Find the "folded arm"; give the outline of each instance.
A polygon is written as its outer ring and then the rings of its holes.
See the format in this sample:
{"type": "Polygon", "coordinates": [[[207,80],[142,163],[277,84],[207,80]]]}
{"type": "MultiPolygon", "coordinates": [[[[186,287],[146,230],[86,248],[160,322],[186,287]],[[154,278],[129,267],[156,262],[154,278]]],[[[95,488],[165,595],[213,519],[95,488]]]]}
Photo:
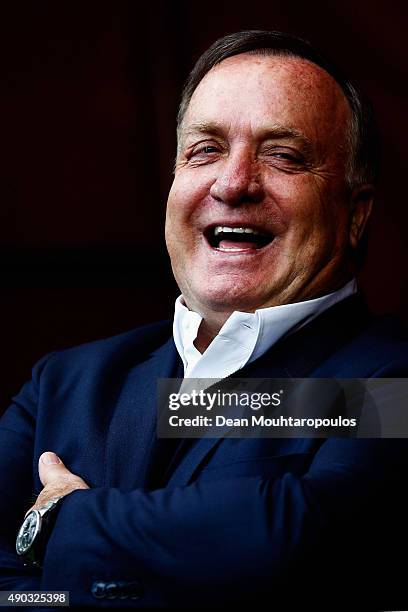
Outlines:
{"type": "MultiPolygon", "coordinates": [[[[172,489],[125,492],[109,487],[74,492],[64,501],[47,549],[42,588],[71,590],[73,603],[85,605],[95,603],[91,591],[96,581],[140,581],[144,590],[143,605],[181,604],[198,600],[204,604],[244,600],[256,592],[279,585],[299,561],[301,572],[317,560],[316,550],[326,535],[333,535],[333,527],[339,527],[352,518],[356,533],[363,527],[364,515],[360,511],[395,471],[401,467],[406,447],[403,441],[332,439],[323,444],[306,475],[300,478],[288,473],[275,481],[254,477],[199,483],[172,489]]],[[[354,542],[350,558],[357,553],[358,545],[354,542]]],[[[378,510],[374,506],[371,512],[373,518],[378,510]]]]}

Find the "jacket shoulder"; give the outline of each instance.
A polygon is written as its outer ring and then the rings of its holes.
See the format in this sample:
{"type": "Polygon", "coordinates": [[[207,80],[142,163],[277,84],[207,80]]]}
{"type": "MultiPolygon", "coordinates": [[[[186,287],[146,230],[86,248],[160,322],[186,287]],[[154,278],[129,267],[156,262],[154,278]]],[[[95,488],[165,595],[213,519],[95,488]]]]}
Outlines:
{"type": "Polygon", "coordinates": [[[371,318],[367,325],[358,334],[351,338],[332,356],[330,365],[338,364],[344,377],[391,377],[408,377],[408,334],[406,328],[393,316],[386,315],[371,318]]]}
{"type": "Polygon", "coordinates": [[[172,336],[172,322],[166,320],[138,327],[114,336],[105,338],[52,352],[42,358],[33,369],[34,379],[41,375],[43,371],[52,369],[54,374],[59,370],[66,373],[67,369],[90,371],[103,367],[107,363],[111,368],[114,363],[123,363],[140,359],[169,341],[172,336]]]}

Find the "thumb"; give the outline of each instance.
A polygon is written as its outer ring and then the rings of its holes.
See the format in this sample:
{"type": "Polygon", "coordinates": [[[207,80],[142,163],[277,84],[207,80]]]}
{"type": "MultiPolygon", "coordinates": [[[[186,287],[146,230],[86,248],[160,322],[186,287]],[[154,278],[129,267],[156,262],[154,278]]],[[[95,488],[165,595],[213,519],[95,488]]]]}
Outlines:
{"type": "Polygon", "coordinates": [[[42,454],[39,459],[39,476],[41,481],[44,486],[54,481],[69,477],[74,476],[65,466],[59,457],[53,452],[48,451],[42,454]]]}

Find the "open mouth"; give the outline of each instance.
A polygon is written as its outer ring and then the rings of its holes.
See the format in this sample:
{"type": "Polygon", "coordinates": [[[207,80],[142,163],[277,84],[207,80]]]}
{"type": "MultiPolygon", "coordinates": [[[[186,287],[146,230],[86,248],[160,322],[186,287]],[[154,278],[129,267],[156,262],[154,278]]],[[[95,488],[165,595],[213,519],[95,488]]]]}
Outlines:
{"type": "Polygon", "coordinates": [[[211,247],[224,252],[233,252],[252,251],[261,249],[271,243],[274,237],[273,235],[262,232],[251,227],[240,227],[218,226],[214,226],[209,228],[205,231],[205,235],[211,247]]]}

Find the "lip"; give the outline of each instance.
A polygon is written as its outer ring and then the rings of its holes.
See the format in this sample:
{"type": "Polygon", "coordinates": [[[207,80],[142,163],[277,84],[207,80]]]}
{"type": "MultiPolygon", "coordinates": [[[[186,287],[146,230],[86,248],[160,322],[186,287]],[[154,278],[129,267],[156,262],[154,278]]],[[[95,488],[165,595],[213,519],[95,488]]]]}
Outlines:
{"type": "Polygon", "coordinates": [[[219,256],[234,257],[244,256],[247,257],[256,257],[265,252],[274,242],[276,235],[255,223],[246,223],[241,220],[237,222],[232,222],[229,220],[222,220],[208,225],[202,232],[205,244],[210,250],[210,251],[219,256]],[[210,243],[210,235],[217,226],[236,228],[250,228],[265,236],[272,236],[272,240],[265,245],[255,248],[231,248],[231,250],[226,250],[215,247],[210,243]]]}

